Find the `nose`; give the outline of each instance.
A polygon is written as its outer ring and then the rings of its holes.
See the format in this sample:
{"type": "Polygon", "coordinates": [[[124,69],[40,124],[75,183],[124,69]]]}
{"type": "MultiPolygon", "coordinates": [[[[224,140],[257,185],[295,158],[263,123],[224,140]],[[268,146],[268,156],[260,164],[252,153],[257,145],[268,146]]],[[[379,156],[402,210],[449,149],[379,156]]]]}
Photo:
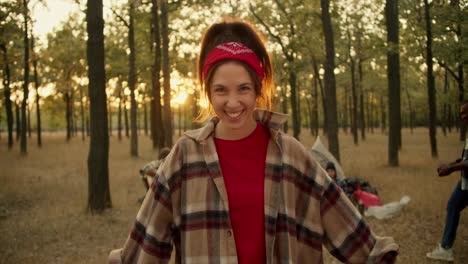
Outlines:
{"type": "Polygon", "coordinates": [[[240,103],[240,101],[238,95],[234,93],[230,93],[227,97],[227,100],[225,105],[230,108],[237,107],[240,103]]]}

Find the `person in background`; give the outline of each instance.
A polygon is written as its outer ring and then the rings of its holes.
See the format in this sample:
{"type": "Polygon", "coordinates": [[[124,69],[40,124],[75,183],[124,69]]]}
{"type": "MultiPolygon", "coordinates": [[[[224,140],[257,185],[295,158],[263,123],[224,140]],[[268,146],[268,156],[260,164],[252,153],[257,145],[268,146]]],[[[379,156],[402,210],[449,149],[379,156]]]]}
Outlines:
{"type": "Polygon", "coordinates": [[[326,165],[326,171],[330,178],[336,182],[337,181],[337,177],[335,165],[333,162],[328,162],[326,165]]]}
{"type": "MultiPolygon", "coordinates": [[[[462,154],[462,158],[457,160],[453,163],[440,165],[437,170],[439,177],[445,177],[456,171],[461,171],[461,178],[456,185],[447,203],[445,227],[440,243],[433,251],[426,254],[427,258],[448,261],[454,261],[453,245],[455,240],[461,212],[468,204],[468,139],[466,139],[462,154]]],[[[460,106],[460,118],[463,122],[468,124],[468,100],[460,106]]]]}
{"type": "Polygon", "coordinates": [[[389,237],[378,237],[370,229],[345,195],[320,166],[302,144],[293,137],[279,131],[287,119],[286,115],[270,111],[272,94],[274,90],[271,61],[262,37],[252,25],[245,21],[229,18],[210,26],[203,36],[198,63],[199,81],[209,104],[208,111],[200,115],[199,122],[205,121],[209,115],[213,116],[202,128],[186,132],[176,143],[157,173],[156,180],[145,197],[129,235],[122,249],[112,251],[109,256],[109,263],[168,263],[174,247],[176,263],[323,263],[323,245],[340,261],[350,263],[394,263],[398,252],[398,245],[389,237]]]}

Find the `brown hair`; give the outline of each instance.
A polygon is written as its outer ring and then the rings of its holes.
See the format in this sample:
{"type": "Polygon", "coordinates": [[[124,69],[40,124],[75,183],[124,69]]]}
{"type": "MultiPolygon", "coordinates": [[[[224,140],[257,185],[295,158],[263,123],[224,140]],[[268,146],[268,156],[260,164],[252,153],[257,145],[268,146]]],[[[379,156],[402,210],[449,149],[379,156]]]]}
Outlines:
{"type": "MultiPolygon", "coordinates": [[[[221,22],[211,25],[203,35],[197,67],[198,73],[198,78],[203,91],[203,96],[210,100],[210,91],[209,87],[213,74],[220,65],[227,62],[223,61],[218,62],[211,67],[205,79],[203,77],[203,67],[206,57],[212,49],[221,44],[228,42],[239,42],[251,49],[257,55],[264,70],[265,76],[261,81],[251,68],[241,61],[237,62],[245,67],[255,84],[255,89],[258,101],[258,106],[269,110],[273,107],[271,102],[272,98],[274,84],[272,74],[272,66],[270,58],[265,46],[265,42],[263,36],[258,32],[254,26],[247,22],[232,18],[224,18],[221,22]]],[[[202,109],[200,114],[196,120],[198,122],[202,122],[206,120],[209,115],[213,113],[210,104],[208,109],[202,109]]]]}

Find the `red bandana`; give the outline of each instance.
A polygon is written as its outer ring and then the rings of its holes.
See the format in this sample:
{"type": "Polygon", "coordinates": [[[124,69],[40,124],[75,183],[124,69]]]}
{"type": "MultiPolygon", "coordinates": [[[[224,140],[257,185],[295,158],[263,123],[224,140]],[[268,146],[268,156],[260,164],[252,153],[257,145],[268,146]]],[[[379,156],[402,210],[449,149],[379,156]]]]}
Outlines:
{"type": "Polygon", "coordinates": [[[217,46],[208,54],[205,60],[203,68],[203,78],[205,79],[212,65],[222,60],[231,59],[241,61],[245,63],[250,66],[253,71],[257,74],[260,80],[262,80],[265,74],[263,69],[257,56],[253,51],[244,45],[240,43],[236,42],[228,42],[217,46]]]}

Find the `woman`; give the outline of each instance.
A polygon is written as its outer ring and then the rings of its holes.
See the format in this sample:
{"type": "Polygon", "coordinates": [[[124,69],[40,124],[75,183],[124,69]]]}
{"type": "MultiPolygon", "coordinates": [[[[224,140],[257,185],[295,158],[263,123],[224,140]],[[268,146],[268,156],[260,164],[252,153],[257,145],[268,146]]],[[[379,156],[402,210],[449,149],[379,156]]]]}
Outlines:
{"type": "Polygon", "coordinates": [[[391,238],[380,238],[375,236],[346,197],[298,141],[279,131],[288,116],[256,108],[261,107],[269,109],[273,84],[271,62],[261,37],[252,26],[245,22],[227,19],[210,27],[203,37],[198,66],[200,82],[210,103],[209,111],[215,116],[202,128],[187,132],[179,139],[158,171],[158,179],[147,194],[123,249],[111,252],[110,263],[166,263],[169,259],[174,245],[176,263],[322,263],[322,244],[339,260],[351,263],[394,263],[398,247],[391,238]]]}

